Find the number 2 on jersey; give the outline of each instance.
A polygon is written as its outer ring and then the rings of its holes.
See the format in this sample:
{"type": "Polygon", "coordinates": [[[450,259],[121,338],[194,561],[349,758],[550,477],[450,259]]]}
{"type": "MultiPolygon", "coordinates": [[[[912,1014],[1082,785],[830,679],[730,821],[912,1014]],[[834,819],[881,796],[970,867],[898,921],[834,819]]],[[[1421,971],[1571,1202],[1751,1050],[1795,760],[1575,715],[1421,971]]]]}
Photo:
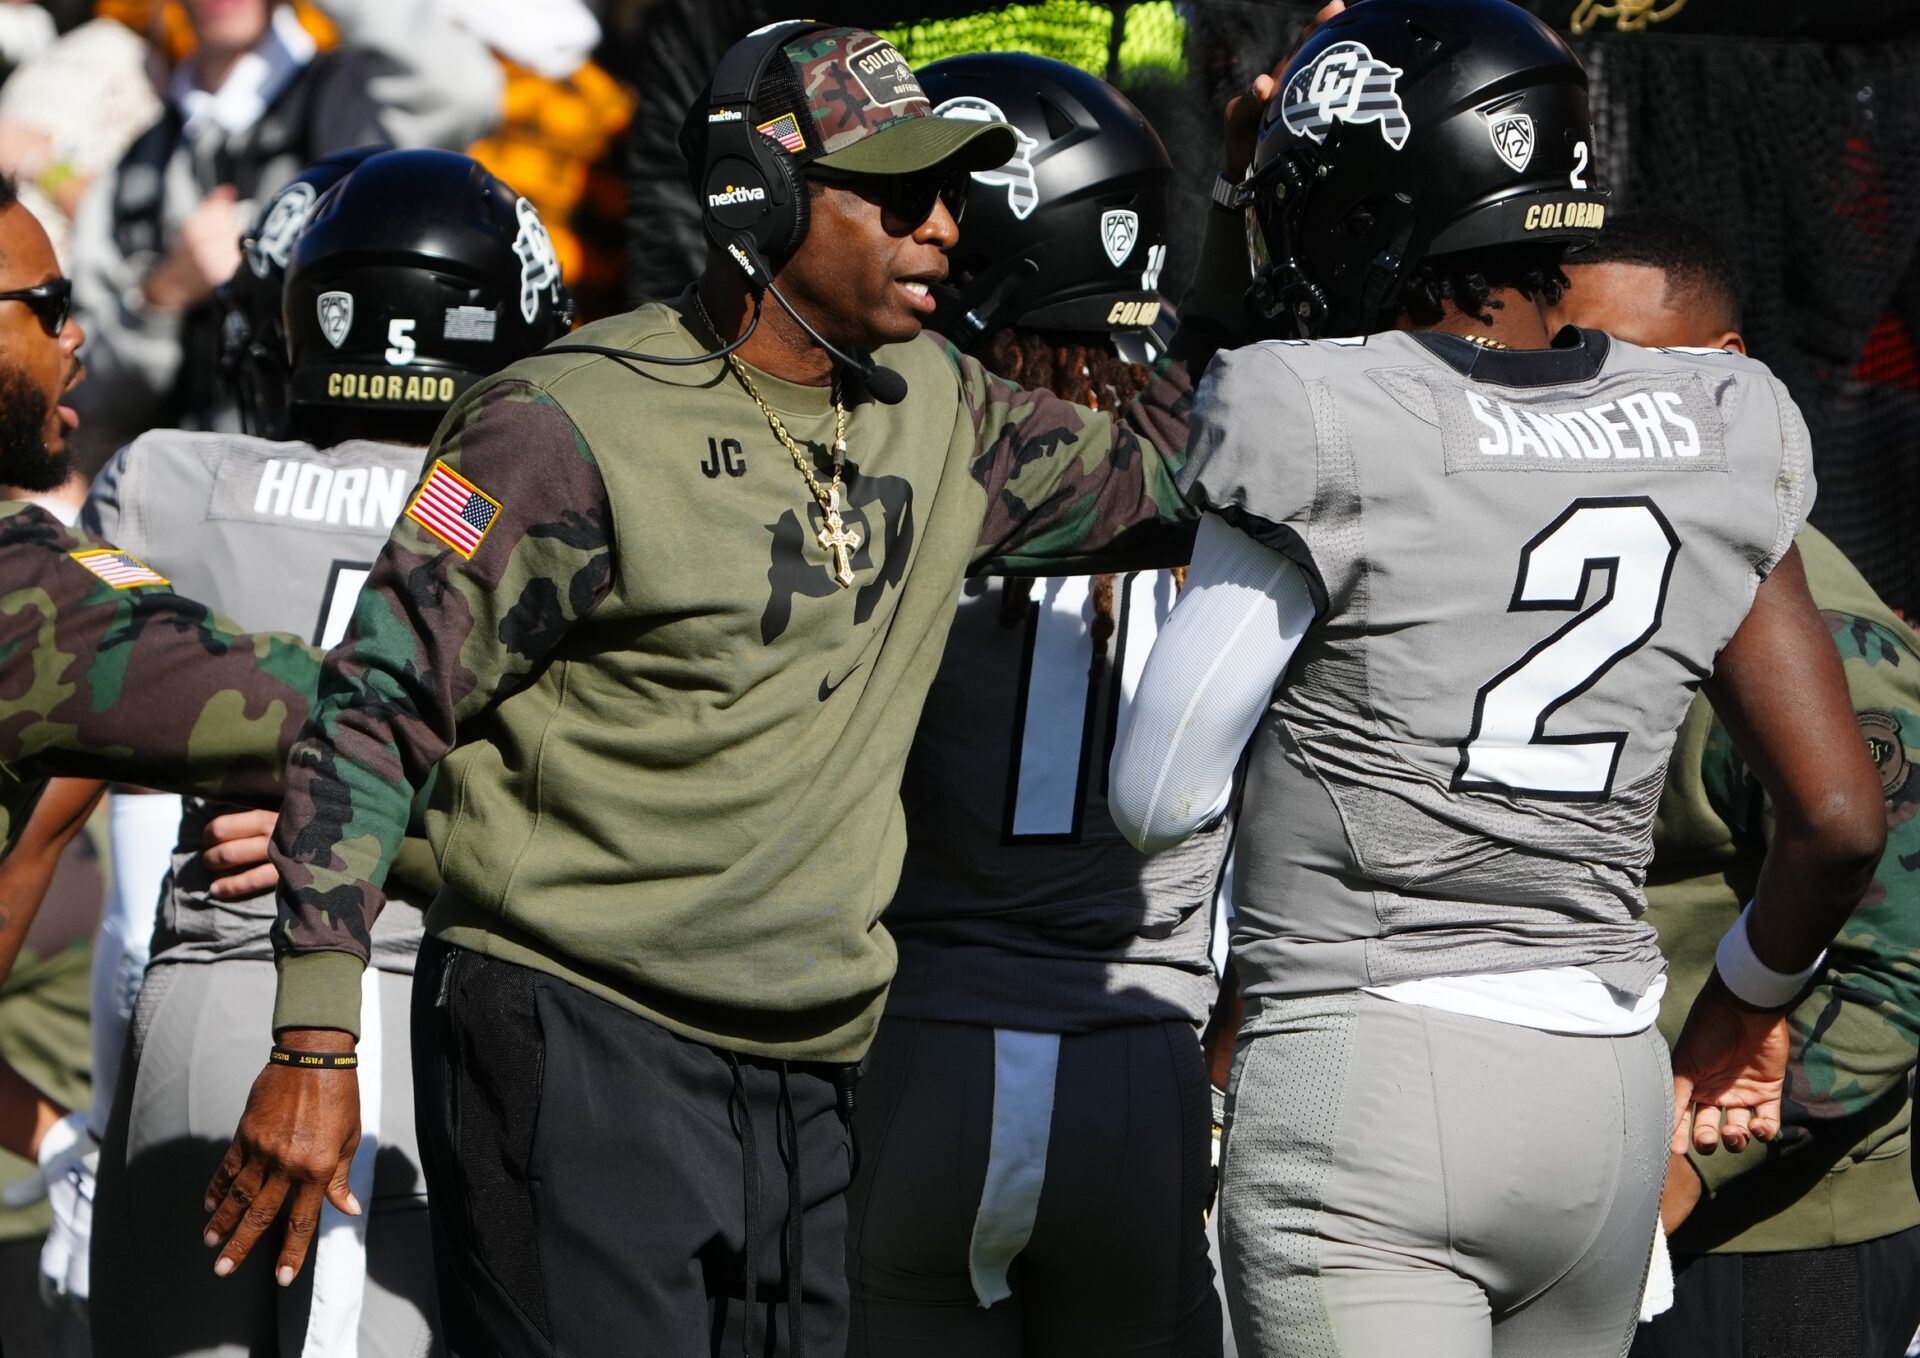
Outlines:
{"type": "Polygon", "coordinates": [[[1679,540],[1656,504],[1647,497],[1580,498],[1523,547],[1509,612],[1579,610],[1572,619],[1482,686],[1476,697],[1473,724],[1452,784],[1456,790],[1505,792],[1564,800],[1602,800],[1608,797],[1627,733],[1619,731],[1578,731],[1547,734],[1549,719],[1595,686],[1615,664],[1649,642],[1660,625],[1679,540]]]}

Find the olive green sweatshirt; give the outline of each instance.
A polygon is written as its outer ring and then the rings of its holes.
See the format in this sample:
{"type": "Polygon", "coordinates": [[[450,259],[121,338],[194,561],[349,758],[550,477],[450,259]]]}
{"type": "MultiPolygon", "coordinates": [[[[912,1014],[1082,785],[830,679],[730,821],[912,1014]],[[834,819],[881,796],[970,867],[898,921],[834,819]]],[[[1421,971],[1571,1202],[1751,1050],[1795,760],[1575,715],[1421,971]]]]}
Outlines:
{"type": "MultiPolygon", "coordinates": [[[[347,641],[328,657],[315,717],[294,750],[274,857],[281,870],[279,1027],[355,1028],[368,925],[406,819],[407,793],[444,757],[428,826],[446,883],[427,928],[451,943],[553,974],[684,1036],[740,1052],[809,1060],[856,1061],[871,1038],[895,964],[879,915],[893,892],[905,845],[899,779],[966,572],[1069,573],[1180,559],[1191,531],[1171,478],[1184,453],[1186,385],[1163,378],[1123,412],[1099,413],[1013,386],[928,337],[878,353],[909,385],[900,405],[853,401],[847,417],[843,504],[851,587],[840,587],[823,510],[762,412],[721,362],[676,369],[552,352],[515,365],[462,398],[436,438],[424,480],[363,588],[347,641]]],[[[824,487],[831,480],[834,421],[827,390],[751,375],[824,487]]],[[[704,348],[682,323],[681,304],[653,304],[583,331],[578,341],[681,356],[704,348]]]]}
{"type": "MultiPolygon", "coordinates": [[[[1682,1253],[1782,1251],[1858,1243],[1920,1224],[1909,1160],[1909,1078],[1920,1043],[1920,790],[1912,774],[1920,756],[1920,644],[1830,541],[1810,527],[1797,538],[1812,595],[1833,633],[1864,736],[1880,768],[1889,817],[1888,847],[1867,895],[1829,950],[1828,963],[1790,1017],[1793,1039],[1783,1135],[1772,1144],[1690,1157],[1706,1188],[1703,1200],[1671,1243],[1682,1253]]],[[[1648,880],[1649,911],[1671,969],[1659,1024],[1671,1043],[1712,966],[1715,947],[1755,888],[1771,819],[1762,793],[1704,699],[1698,699],[1677,741],[1655,831],[1656,854],[1648,880]]]]}

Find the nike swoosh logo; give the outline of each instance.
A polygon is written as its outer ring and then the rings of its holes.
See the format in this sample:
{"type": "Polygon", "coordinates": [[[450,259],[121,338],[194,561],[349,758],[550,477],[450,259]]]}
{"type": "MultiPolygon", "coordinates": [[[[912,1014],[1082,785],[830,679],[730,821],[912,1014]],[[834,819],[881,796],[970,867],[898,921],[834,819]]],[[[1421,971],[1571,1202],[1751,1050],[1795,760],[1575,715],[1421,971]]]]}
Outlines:
{"type": "Polygon", "coordinates": [[[819,689],[819,701],[824,703],[856,673],[862,668],[865,662],[861,661],[837,683],[829,683],[829,676],[823,676],[819,689]]]}

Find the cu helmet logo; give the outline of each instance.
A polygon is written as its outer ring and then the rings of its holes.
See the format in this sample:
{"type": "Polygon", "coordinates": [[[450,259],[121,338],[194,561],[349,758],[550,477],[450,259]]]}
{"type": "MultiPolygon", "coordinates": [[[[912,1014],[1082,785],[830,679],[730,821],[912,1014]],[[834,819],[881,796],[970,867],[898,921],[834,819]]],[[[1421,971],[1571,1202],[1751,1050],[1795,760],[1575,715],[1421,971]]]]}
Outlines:
{"type": "Polygon", "coordinates": [[[1003,165],[993,169],[974,172],[971,177],[974,183],[987,187],[998,187],[1006,189],[1009,210],[1017,220],[1026,221],[1040,204],[1040,195],[1032,158],[1039,142],[1008,120],[998,104],[976,96],[959,96],[945,101],[931,111],[935,116],[963,121],[1004,123],[1013,129],[1017,143],[1014,155],[1003,165]]]}
{"type": "Polygon", "coordinates": [[[1281,117],[1290,132],[1321,144],[1335,123],[1377,124],[1387,145],[1397,151],[1403,148],[1412,129],[1397,92],[1397,79],[1404,72],[1374,58],[1369,49],[1359,42],[1347,41],[1330,45],[1288,81],[1282,96],[1281,117]]]}
{"type": "Polygon", "coordinates": [[[243,239],[247,261],[256,277],[266,279],[274,269],[285,270],[296,242],[316,199],[314,187],[306,182],[295,182],[282,191],[271,203],[257,235],[250,240],[243,239]]]}

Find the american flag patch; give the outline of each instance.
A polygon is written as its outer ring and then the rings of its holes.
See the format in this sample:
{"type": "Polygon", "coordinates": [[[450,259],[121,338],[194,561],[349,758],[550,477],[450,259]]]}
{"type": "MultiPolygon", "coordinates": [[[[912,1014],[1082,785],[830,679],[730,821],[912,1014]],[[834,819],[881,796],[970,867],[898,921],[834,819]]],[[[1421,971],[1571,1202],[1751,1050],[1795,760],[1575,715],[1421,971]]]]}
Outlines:
{"type": "Polygon", "coordinates": [[[794,114],[790,113],[757,126],[757,130],[770,136],[782,145],[789,153],[798,154],[805,150],[806,144],[794,114]]]}
{"type": "Polygon", "coordinates": [[[436,461],[407,511],[408,517],[444,542],[464,558],[471,558],[501,511],[501,505],[455,472],[442,461],[436,461]]]}
{"type": "Polygon", "coordinates": [[[110,549],[90,549],[69,553],[71,558],[100,579],[117,589],[127,589],[142,586],[165,586],[171,584],[168,579],[126,553],[110,549]]]}

